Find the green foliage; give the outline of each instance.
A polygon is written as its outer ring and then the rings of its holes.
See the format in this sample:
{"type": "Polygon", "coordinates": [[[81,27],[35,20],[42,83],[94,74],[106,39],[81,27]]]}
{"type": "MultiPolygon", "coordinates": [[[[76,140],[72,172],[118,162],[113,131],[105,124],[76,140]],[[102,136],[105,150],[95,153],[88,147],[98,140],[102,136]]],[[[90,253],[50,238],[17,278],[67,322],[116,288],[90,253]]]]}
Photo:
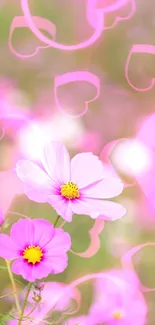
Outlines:
{"type": "Polygon", "coordinates": [[[7,321],[11,320],[12,319],[14,318],[9,314],[0,314],[0,325],[6,325],[7,321]]]}

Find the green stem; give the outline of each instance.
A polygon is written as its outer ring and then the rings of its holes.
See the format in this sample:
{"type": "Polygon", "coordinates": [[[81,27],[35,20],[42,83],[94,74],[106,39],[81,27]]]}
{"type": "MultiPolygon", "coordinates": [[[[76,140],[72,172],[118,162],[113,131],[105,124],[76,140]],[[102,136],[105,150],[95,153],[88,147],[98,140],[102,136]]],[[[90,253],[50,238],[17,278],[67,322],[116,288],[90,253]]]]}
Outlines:
{"type": "Polygon", "coordinates": [[[59,220],[60,216],[58,215],[54,223],[54,228],[56,226],[59,220]]]}
{"type": "Polygon", "coordinates": [[[16,308],[19,314],[21,313],[21,309],[19,304],[18,297],[16,293],[17,291],[16,286],[13,275],[11,271],[10,264],[10,262],[6,260],[7,267],[9,276],[12,286],[14,293],[14,297],[16,308]]]}
{"type": "Polygon", "coordinates": [[[32,284],[33,283],[29,283],[28,289],[25,297],[21,312],[20,317],[18,324],[19,325],[21,325],[24,313],[28,298],[31,290],[32,284]]]}

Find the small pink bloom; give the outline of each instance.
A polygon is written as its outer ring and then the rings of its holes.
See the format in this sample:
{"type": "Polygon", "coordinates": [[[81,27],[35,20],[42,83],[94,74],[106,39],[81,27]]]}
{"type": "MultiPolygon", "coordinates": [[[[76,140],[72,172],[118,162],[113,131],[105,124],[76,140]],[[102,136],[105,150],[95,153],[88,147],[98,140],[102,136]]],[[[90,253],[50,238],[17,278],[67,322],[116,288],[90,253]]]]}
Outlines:
{"type": "Polygon", "coordinates": [[[89,312],[89,316],[93,322],[94,319],[94,325],[105,323],[107,325],[142,325],[146,324],[147,307],[143,296],[139,290],[138,284],[139,284],[138,280],[136,276],[133,272],[127,272],[119,270],[114,270],[109,272],[109,274],[113,279],[114,281],[107,279],[100,279],[96,280],[95,291],[95,297],[94,302],[91,307],[89,312]]]}
{"type": "Polygon", "coordinates": [[[63,272],[67,265],[67,256],[66,252],[70,249],[71,243],[70,236],[65,232],[61,229],[54,228],[52,224],[46,220],[40,219],[33,219],[35,220],[27,219],[21,219],[13,225],[11,229],[10,236],[3,234],[0,235],[0,257],[4,258],[8,260],[15,260],[12,265],[12,272],[16,274],[20,275],[26,280],[33,282],[37,279],[41,279],[48,276],[50,274],[55,274],[63,272]]]}
{"type": "Polygon", "coordinates": [[[123,184],[119,178],[110,176],[106,172],[99,158],[91,153],[79,153],[70,160],[69,154],[64,145],[58,142],[53,142],[46,145],[44,150],[44,154],[42,158],[43,169],[36,164],[28,160],[20,160],[17,164],[16,171],[19,178],[24,182],[25,192],[29,199],[38,202],[47,202],[53,206],[59,215],[61,215],[66,221],[71,221],[73,213],[78,214],[89,215],[93,218],[101,217],[107,220],[114,220],[122,217],[126,211],[120,204],[102,199],[110,199],[120,194],[123,190],[123,184]]]}

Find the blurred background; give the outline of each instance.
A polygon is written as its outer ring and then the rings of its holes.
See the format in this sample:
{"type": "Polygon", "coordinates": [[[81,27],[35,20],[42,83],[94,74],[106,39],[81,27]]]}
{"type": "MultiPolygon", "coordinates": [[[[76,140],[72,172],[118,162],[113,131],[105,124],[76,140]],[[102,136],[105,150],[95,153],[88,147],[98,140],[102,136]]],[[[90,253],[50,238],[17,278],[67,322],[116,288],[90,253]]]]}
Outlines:
{"type": "MultiPolygon", "coordinates": [[[[121,256],[131,248],[142,243],[154,241],[155,237],[155,168],[154,159],[155,137],[155,87],[147,91],[135,91],[127,82],[125,75],[125,66],[127,58],[133,44],[150,44],[154,46],[154,35],[155,23],[154,0],[146,1],[135,0],[136,6],[136,11],[130,19],[119,21],[114,28],[110,28],[117,16],[127,17],[131,10],[131,3],[127,2],[125,6],[117,11],[105,14],[105,24],[109,29],[103,31],[101,36],[92,46],[76,51],[60,51],[53,48],[40,49],[35,56],[23,59],[11,53],[8,43],[11,24],[14,17],[23,15],[19,1],[13,0],[0,0],[0,103],[0,131],[2,136],[0,143],[0,208],[5,214],[6,219],[9,224],[17,220],[18,216],[8,211],[14,211],[35,218],[45,218],[53,222],[56,218],[56,213],[49,205],[32,202],[24,195],[13,172],[17,160],[22,157],[38,161],[42,149],[45,143],[50,140],[59,140],[65,143],[72,156],[78,152],[91,151],[103,160],[105,159],[103,148],[111,141],[122,138],[127,139],[118,143],[110,153],[111,162],[125,183],[130,184],[116,200],[127,208],[127,215],[120,220],[111,223],[106,222],[104,229],[100,235],[100,242],[101,246],[97,254],[89,259],[84,259],[69,253],[69,265],[63,274],[48,277],[49,281],[61,281],[66,283],[88,273],[104,271],[121,266],[121,256]],[[67,115],[60,111],[55,103],[54,90],[54,83],[55,77],[72,71],[88,71],[100,78],[100,96],[89,105],[87,113],[79,118],[71,118],[84,111],[84,102],[96,96],[96,88],[88,82],[73,82],[60,87],[57,91],[59,101],[67,115]]],[[[81,0],[30,0],[31,13],[35,16],[41,16],[53,22],[56,26],[56,40],[61,43],[70,45],[79,43],[91,36],[94,31],[86,19],[86,0],[81,0]]],[[[136,88],[142,89],[148,86],[148,81],[155,76],[155,55],[147,53],[143,54],[134,54],[129,66],[132,82],[136,88]]],[[[75,215],[72,223],[65,224],[64,229],[70,233],[72,238],[72,248],[78,252],[83,252],[89,245],[89,236],[88,232],[93,225],[93,221],[88,217],[75,215]]],[[[155,287],[155,263],[153,247],[146,247],[136,255],[134,259],[136,271],[142,283],[149,287],[155,287]]],[[[16,52],[26,55],[33,53],[37,46],[44,46],[32,33],[27,27],[22,28],[16,27],[13,32],[12,44],[16,52]]],[[[145,297],[148,305],[148,325],[155,325],[154,293],[146,293],[145,297]]],[[[90,289],[89,285],[82,285],[84,296],[81,312],[85,312],[90,302],[88,298],[90,289]]],[[[1,270],[0,290],[3,294],[5,288],[9,286],[9,278],[6,270],[1,270]]],[[[9,310],[9,304],[0,299],[0,313],[9,310]]],[[[98,9],[103,8],[103,1],[98,1],[98,9]]],[[[115,1],[106,0],[108,5],[115,1]]],[[[49,33],[43,32],[50,37],[49,33]]]]}

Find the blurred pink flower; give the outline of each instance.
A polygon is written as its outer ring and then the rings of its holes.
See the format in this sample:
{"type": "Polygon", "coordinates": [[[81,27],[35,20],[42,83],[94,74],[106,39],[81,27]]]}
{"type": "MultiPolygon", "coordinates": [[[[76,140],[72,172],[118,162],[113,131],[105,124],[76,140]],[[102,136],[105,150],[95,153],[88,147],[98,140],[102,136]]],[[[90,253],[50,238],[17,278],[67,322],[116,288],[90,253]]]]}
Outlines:
{"type": "Polygon", "coordinates": [[[78,317],[77,317],[69,319],[68,321],[68,319],[61,325],[93,325],[93,323],[92,323],[90,318],[87,316],[83,315],[78,317]]]}
{"type": "Polygon", "coordinates": [[[70,249],[71,243],[70,236],[61,229],[54,228],[52,224],[46,220],[40,219],[33,219],[35,220],[27,219],[21,219],[12,226],[10,236],[3,234],[0,235],[0,257],[4,258],[8,260],[15,260],[12,265],[12,272],[16,274],[20,275],[26,280],[33,282],[37,279],[41,279],[51,274],[55,274],[63,272],[67,265],[67,256],[66,252],[70,249]]]}
{"type": "Polygon", "coordinates": [[[113,270],[108,273],[115,279],[116,284],[109,279],[97,279],[95,285],[95,301],[92,305],[89,312],[89,316],[93,322],[94,325],[105,323],[108,325],[143,325],[146,323],[146,319],[147,307],[143,296],[139,290],[138,285],[138,280],[136,276],[133,272],[127,271],[113,270]]]}
{"type": "Polygon", "coordinates": [[[108,199],[119,195],[123,190],[123,184],[119,178],[107,175],[99,158],[91,153],[82,153],[78,154],[70,160],[69,154],[64,145],[59,142],[51,142],[45,146],[44,153],[42,157],[42,162],[44,170],[34,163],[28,160],[20,160],[17,164],[16,170],[18,176],[24,183],[26,195],[32,200],[38,202],[47,202],[53,206],[59,215],[60,214],[66,221],[72,221],[72,213],[89,215],[93,218],[101,217],[107,220],[114,220],[122,217],[126,211],[124,207],[117,203],[100,199],[108,199]]]}
{"type": "Polygon", "coordinates": [[[17,176],[15,170],[7,170],[5,171],[0,171],[0,184],[3,184],[3,190],[0,191],[0,207],[3,213],[5,214],[8,210],[8,209],[12,202],[15,197],[19,195],[23,194],[23,185],[22,183],[17,176]]]}
{"type": "MultiPolygon", "coordinates": [[[[65,300],[63,296],[63,291],[67,286],[68,285],[62,283],[56,282],[45,282],[44,285],[44,289],[40,292],[41,299],[36,308],[34,309],[34,290],[31,290],[25,311],[25,315],[29,314],[33,309],[35,310],[30,314],[31,319],[33,319],[33,323],[35,324],[39,324],[40,325],[45,324],[43,320],[45,318],[52,312],[55,311],[62,312],[66,310],[71,306],[71,301],[72,299],[76,299],[76,288],[70,288],[70,290],[67,290],[67,294],[65,296],[65,300]]],[[[8,321],[8,325],[17,325],[19,321],[15,320],[8,321]]],[[[26,292],[24,289],[24,294],[23,291],[20,298],[21,300],[21,304],[23,303],[26,292]]],[[[27,320],[26,321],[22,321],[22,325],[31,325],[32,323],[31,321],[27,320]]],[[[14,317],[18,317],[20,316],[14,315],[14,317]]]]}

